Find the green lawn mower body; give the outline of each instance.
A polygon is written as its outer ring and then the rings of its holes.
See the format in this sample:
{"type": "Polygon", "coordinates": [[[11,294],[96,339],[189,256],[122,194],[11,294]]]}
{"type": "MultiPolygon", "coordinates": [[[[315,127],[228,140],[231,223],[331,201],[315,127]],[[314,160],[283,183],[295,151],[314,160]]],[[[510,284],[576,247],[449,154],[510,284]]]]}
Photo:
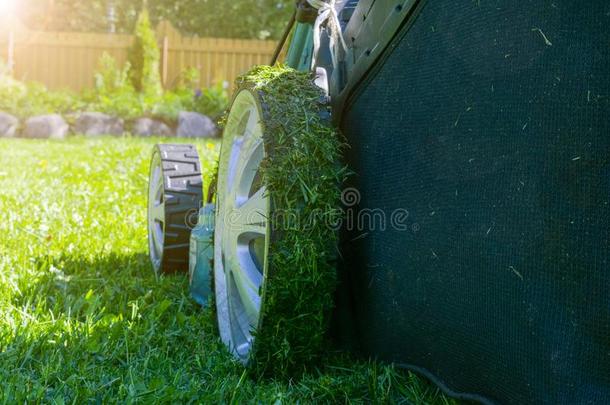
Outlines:
{"type": "MultiPolygon", "coordinates": [[[[347,139],[345,162],[354,173],[343,187],[356,193],[356,198],[344,202],[348,215],[377,212],[382,222],[344,224],[340,241],[339,283],[332,332],[338,344],[362,355],[388,361],[425,375],[454,397],[489,403],[610,404],[610,2],[595,0],[583,4],[568,0],[543,1],[373,0],[348,0],[336,8],[347,50],[342,50],[330,31],[322,29],[319,52],[314,55],[315,16],[303,1],[273,62],[286,62],[295,69],[316,72],[317,82],[331,99],[333,121],[347,139]]],[[[212,257],[213,204],[200,211],[199,223],[191,235],[191,274],[193,295],[202,304],[210,293],[209,264],[212,257]]]]}

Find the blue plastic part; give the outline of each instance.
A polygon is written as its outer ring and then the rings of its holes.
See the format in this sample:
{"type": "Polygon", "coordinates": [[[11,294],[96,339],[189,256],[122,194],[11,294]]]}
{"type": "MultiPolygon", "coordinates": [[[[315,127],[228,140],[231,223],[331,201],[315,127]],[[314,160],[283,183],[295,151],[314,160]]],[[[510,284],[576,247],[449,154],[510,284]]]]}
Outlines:
{"type": "Polygon", "coordinates": [[[190,294],[199,305],[207,306],[211,292],[211,276],[212,263],[214,252],[213,246],[214,222],[214,204],[208,204],[200,209],[197,226],[191,231],[189,257],[190,294]]]}

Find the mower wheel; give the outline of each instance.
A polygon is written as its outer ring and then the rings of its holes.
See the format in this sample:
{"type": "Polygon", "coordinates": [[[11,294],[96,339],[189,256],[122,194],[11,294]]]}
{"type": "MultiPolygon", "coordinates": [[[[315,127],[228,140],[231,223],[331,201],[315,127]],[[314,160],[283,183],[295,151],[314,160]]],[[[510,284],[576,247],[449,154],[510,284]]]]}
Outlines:
{"type": "Polygon", "coordinates": [[[191,230],[196,225],[198,212],[202,202],[203,187],[199,157],[195,146],[184,144],[171,145],[167,144],[159,144],[154,147],[151,162],[150,171],[148,201],[148,231],[149,253],[153,268],[156,273],[188,272],[189,246],[191,230]]]}

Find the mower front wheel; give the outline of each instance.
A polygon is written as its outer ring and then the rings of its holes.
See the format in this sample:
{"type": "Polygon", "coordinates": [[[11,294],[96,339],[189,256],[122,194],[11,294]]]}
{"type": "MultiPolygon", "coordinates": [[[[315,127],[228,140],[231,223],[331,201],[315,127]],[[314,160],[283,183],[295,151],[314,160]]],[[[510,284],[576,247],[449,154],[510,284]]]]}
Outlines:
{"type": "Polygon", "coordinates": [[[227,117],[219,161],[216,200],[214,246],[214,281],[217,316],[220,335],[235,357],[248,366],[258,375],[287,376],[297,374],[319,359],[325,347],[336,282],[337,231],[334,227],[340,205],[340,188],[345,172],[339,162],[342,145],[338,132],[322,119],[326,111],[321,91],[312,82],[310,75],[283,68],[258,67],[242,78],[227,117]]]}

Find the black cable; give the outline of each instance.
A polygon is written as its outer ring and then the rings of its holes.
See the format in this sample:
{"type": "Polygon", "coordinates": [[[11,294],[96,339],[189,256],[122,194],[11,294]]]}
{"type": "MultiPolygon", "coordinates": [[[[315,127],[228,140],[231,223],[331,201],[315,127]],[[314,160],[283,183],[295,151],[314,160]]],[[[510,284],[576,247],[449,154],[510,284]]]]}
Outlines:
{"type": "Polygon", "coordinates": [[[402,363],[393,363],[396,367],[414,372],[423,376],[429,380],[439,388],[446,395],[459,400],[477,402],[484,405],[496,405],[496,403],[480,395],[458,392],[451,389],[441,380],[424,368],[402,363]]]}

